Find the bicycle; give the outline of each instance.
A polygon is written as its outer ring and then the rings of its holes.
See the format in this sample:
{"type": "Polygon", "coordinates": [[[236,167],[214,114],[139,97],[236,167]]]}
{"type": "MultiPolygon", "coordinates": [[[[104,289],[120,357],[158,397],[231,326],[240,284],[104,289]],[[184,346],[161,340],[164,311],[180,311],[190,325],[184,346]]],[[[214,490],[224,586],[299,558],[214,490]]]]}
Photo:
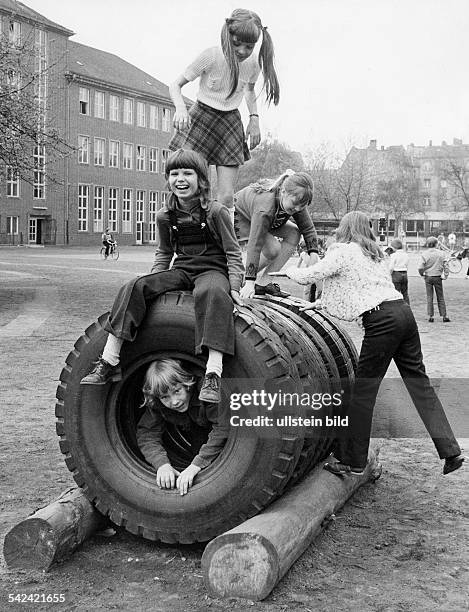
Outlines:
{"type": "Polygon", "coordinates": [[[446,261],[448,268],[449,272],[455,274],[459,273],[462,268],[462,259],[460,256],[461,249],[453,250],[447,247],[438,240],[438,247],[448,253],[446,261]]]}
{"type": "Polygon", "coordinates": [[[117,242],[115,242],[109,246],[109,255],[107,256],[105,255],[106,251],[106,247],[104,245],[100,250],[100,255],[103,260],[110,258],[113,260],[117,261],[119,258],[120,253],[118,249],[117,242]]]}

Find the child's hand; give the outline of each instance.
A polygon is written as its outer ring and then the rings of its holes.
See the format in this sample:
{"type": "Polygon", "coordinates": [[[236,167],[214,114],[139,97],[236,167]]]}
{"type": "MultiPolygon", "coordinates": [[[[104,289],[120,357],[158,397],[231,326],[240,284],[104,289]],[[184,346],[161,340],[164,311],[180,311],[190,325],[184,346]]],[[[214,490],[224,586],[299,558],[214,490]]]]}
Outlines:
{"type": "Polygon", "coordinates": [[[302,312],[313,309],[318,310],[322,309],[322,304],[320,299],[319,299],[314,302],[309,302],[305,305],[299,308],[301,309],[298,309],[302,312]]]}
{"type": "Polygon", "coordinates": [[[233,290],[231,290],[230,293],[234,303],[237,305],[243,306],[242,296],[241,298],[239,291],[233,290]]]}
{"type": "Polygon", "coordinates": [[[254,116],[250,118],[249,123],[246,130],[246,140],[250,139],[249,140],[249,145],[250,151],[257,147],[261,140],[261,137],[259,125],[259,118],[254,116]]]}
{"type": "Polygon", "coordinates": [[[191,123],[190,117],[186,108],[181,109],[177,109],[173,117],[173,127],[177,130],[183,130],[190,127],[191,123]]]}
{"type": "Polygon", "coordinates": [[[180,495],[185,495],[188,491],[193,482],[194,477],[198,474],[201,468],[191,463],[186,469],[181,472],[177,480],[176,485],[179,490],[180,495]]]}
{"type": "Polygon", "coordinates": [[[319,261],[319,257],[317,253],[313,252],[309,254],[309,261],[306,265],[311,266],[315,264],[319,261]]]}
{"type": "Polygon", "coordinates": [[[180,472],[173,468],[171,464],[167,463],[159,467],[157,471],[156,480],[157,484],[160,488],[173,489],[176,485],[176,479],[180,476],[180,472]]]}
{"type": "Polygon", "coordinates": [[[308,268],[300,268],[290,267],[285,270],[286,275],[291,279],[295,281],[300,284],[308,284],[312,279],[308,274],[308,268]]]}
{"type": "Polygon", "coordinates": [[[255,293],[255,281],[251,280],[246,280],[242,288],[240,293],[241,299],[249,299],[253,297],[255,293]]]}

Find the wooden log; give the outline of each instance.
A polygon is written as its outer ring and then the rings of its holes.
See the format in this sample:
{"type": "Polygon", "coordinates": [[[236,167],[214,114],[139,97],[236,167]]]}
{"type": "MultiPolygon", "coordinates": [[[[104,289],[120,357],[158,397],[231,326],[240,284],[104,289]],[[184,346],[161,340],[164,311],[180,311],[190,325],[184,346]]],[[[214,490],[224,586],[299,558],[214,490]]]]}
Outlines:
{"type": "Polygon", "coordinates": [[[80,544],[105,525],[106,519],[99,513],[85,496],[80,488],[73,488],[62,493],[59,498],[47,506],[37,511],[11,529],[5,536],[3,552],[6,563],[10,568],[35,569],[47,571],[52,565],[68,557],[80,544]]]}
{"type": "Polygon", "coordinates": [[[299,483],[260,514],[212,540],[205,549],[202,559],[202,565],[205,583],[210,595],[217,597],[240,597],[259,601],[266,597],[295,561],[307,548],[330,520],[334,513],[365,483],[377,480],[381,473],[381,466],[377,460],[378,451],[370,451],[368,464],[364,474],[360,476],[348,476],[341,478],[324,470],[322,463],[299,483]]]}

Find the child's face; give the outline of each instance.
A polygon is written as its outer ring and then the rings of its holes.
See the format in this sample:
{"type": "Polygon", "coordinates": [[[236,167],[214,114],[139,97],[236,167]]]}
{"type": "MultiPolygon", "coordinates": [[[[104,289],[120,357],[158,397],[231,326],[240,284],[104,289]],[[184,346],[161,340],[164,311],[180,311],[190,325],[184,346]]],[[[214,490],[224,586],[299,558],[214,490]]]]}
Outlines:
{"type": "Polygon", "coordinates": [[[231,38],[233,48],[237,59],[239,63],[243,62],[251,56],[255,47],[255,43],[247,43],[240,40],[236,35],[232,35],[231,38]]]}
{"type": "Polygon", "coordinates": [[[168,183],[171,190],[178,198],[180,200],[190,200],[198,193],[198,177],[195,170],[187,168],[176,169],[170,170],[168,178],[168,183]]]}
{"type": "Polygon", "coordinates": [[[189,406],[190,392],[189,388],[182,384],[177,383],[163,395],[158,397],[163,405],[167,408],[181,413],[187,411],[189,406]]]}
{"type": "Polygon", "coordinates": [[[300,203],[298,200],[298,196],[286,192],[283,187],[280,191],[280,203],[284,211],[291,215],[299,212],[306,207],[306,203],[300,203]]]}

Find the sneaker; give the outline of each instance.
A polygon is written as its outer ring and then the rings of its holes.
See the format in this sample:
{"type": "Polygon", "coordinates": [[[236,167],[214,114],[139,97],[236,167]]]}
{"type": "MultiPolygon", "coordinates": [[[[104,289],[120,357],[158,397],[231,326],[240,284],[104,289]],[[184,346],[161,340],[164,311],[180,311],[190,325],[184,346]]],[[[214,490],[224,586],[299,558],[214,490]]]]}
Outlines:
{"type": "Polygon", "coordinates": [[[335,475],[342,477],[349,474],[352,475],[363,475],[365,468],[353,467],[349,465],[346,465],[339,462],[335,462],[333,463],[325,463],[323,467],[326,470],[335,475]]]}
{"type": "Polygon", "coordinates": [[[113,366],[106,361],[101,356],[92,371],[80,381],[80,384],[87,385],[104,385],[111,381],[116,382],[122,380],[122,372],[119,365],[113,366]]]}
{"type": "Polygon", "coordinates": [[[218,403],[220,400],[220,387],[221,379],[215,372],[210,372],[205,375],[201,390],[200,389],[199,398],[200,400],[209,403],[218,403]]]}
{"type": "Polygon", "coordinates": [[[449,318],[447,317],[443,317],[443,321],[444,323],[451,322],[449,318]]]}
{"type": "Polygon", "coordinates": [[[450,473],[460,468],[466,458],[461,454],[446,458],[443,469],[443,474],[445,475],[450,473]]]}
{"type": "Polygon", "coordinates": [[[286,292],[282,291],[279,285],[275,283],[270,283],[266,285],[261,285],[255,284],[254,289],[255,287],[255,295],[269,295],[277,297],[288,297],[290,294],[286,292]]]}
{"type": "Polygon", "coordinates": [[[434,317],[429,317],[428,321],[431,323],[435,322],[434,321],[434,317]]]}

